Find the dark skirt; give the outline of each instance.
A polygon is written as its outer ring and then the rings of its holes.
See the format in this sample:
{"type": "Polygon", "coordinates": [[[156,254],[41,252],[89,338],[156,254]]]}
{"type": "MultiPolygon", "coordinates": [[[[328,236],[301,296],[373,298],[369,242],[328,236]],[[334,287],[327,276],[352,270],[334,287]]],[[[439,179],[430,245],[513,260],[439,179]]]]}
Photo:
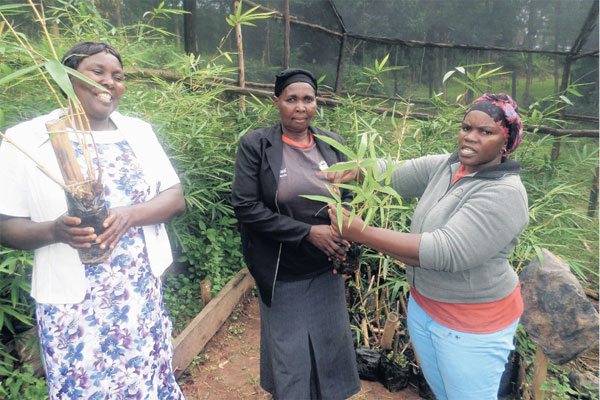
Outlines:
{"type": "Polygon", "coordinates": [[[337,399],[346,399],[361,390],[344,292],[344,283],[341,276],[328,272],[306,280],[286,282],[277,281],[275,285],[274,297],[270,308],[259,300],[261,317],[260,385],[278,400],[337,399]]]}

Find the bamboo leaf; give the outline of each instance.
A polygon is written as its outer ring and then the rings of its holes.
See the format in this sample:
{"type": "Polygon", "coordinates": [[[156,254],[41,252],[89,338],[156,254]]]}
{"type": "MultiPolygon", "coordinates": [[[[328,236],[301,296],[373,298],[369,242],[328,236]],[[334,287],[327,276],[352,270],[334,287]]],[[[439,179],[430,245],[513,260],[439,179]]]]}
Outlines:
{"type": "Polygon", "coordinates": [[[323,141],[328,144],[335,149],[339,151],[345,155],[350,159],[356,159],[358,158],[354,152],[348,147],[344,145],[336,140],[324,135],[315,135],[317,138],[323,141]]]}
{"type": "Polygon", "coordinates": [[[337,187],[355,192],[360,189],[360,187],[355,185],[351,185],[342,183],[339,183],[335,185],[337,186],[337,187]]]}
{"type": "Polygon", "coordinates": [[[67,74],[71,75],[85,82],[90,85],[99,89],[105,92],[109,93],[109,90],[105,87],[94,81],[86,76],[75,70],[69,67],[68,67],[61,64],[59,66],[65,70],[67,74]]]}
{"type": "Polygon", "coordinates": [[[573,106],[573,104],[571,100],[567,97],[563,95],[562,95],[558,97],[566,103],[572,106],[573,106]]]}
{"type": "Polygon", "coordinates": [[[367,133],[363,133],[361,136],[361,140],[360,141],[356,159],[362,159],[364,156],[366,152],[369,141],[367,133]]]}
{"type": "Polygon", "coordinates": [[[301,195],[299,196],[310,200],[311,200],[328,204],[332,204],[336,203],[336,199],[320,195],[301,195]]]}
{"type": "Polygon", "coordinates": [[[46,62],[44,66],[48,72],[52,77],[54,81],[67,96],[78,104],[80,104],[76,96],[74,91],[70,80],[66,71],[64,67],[58,60],[53,59],[46,62]]]}
{"type": "Polygon", "coordinates": [[[2,12],[18,10],[19,8],[30,7],[28,4],[20,4],[12,3],[14,4],[10,4],[0,5],[0,12],[2,12]]]}
{"type": "MultiPolygon", "coordinates": [[[[338,224],[338,228],[340,232],[342,232],[343,224],[343,214],[342,207],[336,207],[336,215],[338,224]]],[[[351,215],[352,217],[352,214],[351,215]]]]}
{"type": "Polygon", "coordinates": [[[364,226],[370,225],[373,220],[375,213],[378,210],[376,209],[378,208],[372,207],[367,210],[367,213],[364,219],[364,226]]]}
{"type": "Polygon", "coordinates": [[[448,71],[444,76],[442,82],[445,83],[446,83],[446,81],[457,71],[453,70],[450,70],[452,71],[448,71]]]}
{"type": "Polygon", "coordinates": [[[32,66],[26,67],[18,70],[0,79],[0,85],[6,84],[7,83],[15,79],[27,74],[32,71],[40,68],[44,66],[44,64],[38,64],[32,66]]]}
{"type": "Polygon", "coordinates": [[[336,172],[354,169],[360,166],[360,163],[356,161],[349,161],[347,162],[337,163],[329,167],[324,170],[326,172],[336,172]]]}

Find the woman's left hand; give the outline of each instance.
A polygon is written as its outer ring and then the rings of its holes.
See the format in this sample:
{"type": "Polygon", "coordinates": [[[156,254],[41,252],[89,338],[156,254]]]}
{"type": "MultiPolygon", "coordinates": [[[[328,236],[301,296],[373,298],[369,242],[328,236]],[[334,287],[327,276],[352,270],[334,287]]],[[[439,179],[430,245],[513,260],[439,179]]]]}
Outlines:
{"type": "Polygon", "coordinates": [[[112,249],[116,246],[122,237],[132,225],[132,217],[130,207],[117,207],[109,209],[109,216],[103,221],[104,232],[97,236],[96,243],[100,244],[100,248],[104,249],[104,248],[108,247],[112,249]]]}
{"type": "Polygon", "coordinates": [[[167,222],[175,216],[184,212],[186,207],[182,189],[180,184],[177,184],[161,192],[155,197],[148,201],[128,206],[111,208],[108,216],[103,223],[105,230],[102,234],[98,235],[96,241],[102,249],[108,247],[112,249],[116,246],[121,238],[131,226],[142,226],[158,224],[167,222]]]}
{"type": "Polygon", "coordinates": [[[365,228],[364,221],[360,217],[356,216],[352,217],[352,222],[349,226],[349,219],[350,213],[347,209],[342,209],[343,222],[342,225],[342,230],[340,233],[337,215],[337,206],[330,204],[328,207],[328,212],[331,222],[332,229],[333,229],[345,239],[362,244],[361,238],[365,228]]]}

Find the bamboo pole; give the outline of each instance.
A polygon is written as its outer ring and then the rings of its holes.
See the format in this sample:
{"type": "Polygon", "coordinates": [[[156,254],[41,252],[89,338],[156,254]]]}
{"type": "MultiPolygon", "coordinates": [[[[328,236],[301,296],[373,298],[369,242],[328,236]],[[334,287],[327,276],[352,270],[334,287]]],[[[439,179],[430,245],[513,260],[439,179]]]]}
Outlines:
{"type": "Polygon", "coordinates": [[[69,186],[83,182],[85,180],[80,167],[68,134],[64,120],[59,119],[46,122],[46,127],[49,133],[50,141],[60,167],[63,178],[67,186],[69,186]]]}
{"type": "Polygon", "coordinates": [[[284,69],[288,69],[290,65],[290,23],[289,4],[289,0],[284,0],[284,10],[283,14],[284,20],[284,56],[283,65],[284,69]]]}
{"type": "Polygon", "coordinates": [[[336,94],[340,94],[342,90],[343,73],[344,61],[344,50],[347,36],[343,35],[340,41],[340,44],[338,56],[338,60],[336,69],[335,92],[336,94]]]}
{"type": "Polygon", "coordinates": [[[366,317],[362,319],[361,324],[361,330],[363,337],[363,344],[365,348],[370,348],[368,326],[366,317]]]}
{"type": "MultiPolygon", "coordinates": [[[[243,40],[242,35],[241,24],[237,23],[235,28],[236,36],[236,42],[238,54],[238,84],[241,88],[245,88],[245,72],[244,59],[243,40]]],[[[239,108],[241,112],[245,112],[245,96],[240,96],[239,108]]],[[[237,10],[241,5],[241,0],[234,0],[234,9],[237,10]]]]}
{"type": "Polygon", "coordinates": [[[383,333],[380,344],[382,349],[387,350],[391,349],[393,344],[394,337],[397,329],[399,325],[399,316],[397,312],[390,312],[387,317],[386,322],[384,326],[383,333]]]}
{"type": "Polygon", "coordinates": [[[590,191],[589,201],[588,208],[588,214],[587,212],[589,218],[593,218],[597,210],[598,205],[599,179],[599,167],[597,166],[595,170],[595,175],[592,183],[592,187],[590,191]]]}

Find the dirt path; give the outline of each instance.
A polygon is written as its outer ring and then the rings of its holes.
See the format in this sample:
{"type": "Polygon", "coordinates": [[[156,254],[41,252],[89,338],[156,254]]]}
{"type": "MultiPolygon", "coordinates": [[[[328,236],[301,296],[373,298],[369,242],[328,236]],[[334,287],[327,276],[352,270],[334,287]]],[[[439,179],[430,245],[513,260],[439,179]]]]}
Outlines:
{"type": "MultiPolygon", "coordinates": [[[[241,399],[266,400],[271,399],[270,394],[264,391],[259,384],[259,310],[256,297],[248,296],[237,307],[222,327],[207,345],[204,351],[199,355],[180,380],[182,388],[187,400],[234,400],[241,399]]],[[[421,398],[410,389],[390,394],[380,383],[361,381],[362,390],[351,399],[356,400],[417,400],[421,398]]]]}

